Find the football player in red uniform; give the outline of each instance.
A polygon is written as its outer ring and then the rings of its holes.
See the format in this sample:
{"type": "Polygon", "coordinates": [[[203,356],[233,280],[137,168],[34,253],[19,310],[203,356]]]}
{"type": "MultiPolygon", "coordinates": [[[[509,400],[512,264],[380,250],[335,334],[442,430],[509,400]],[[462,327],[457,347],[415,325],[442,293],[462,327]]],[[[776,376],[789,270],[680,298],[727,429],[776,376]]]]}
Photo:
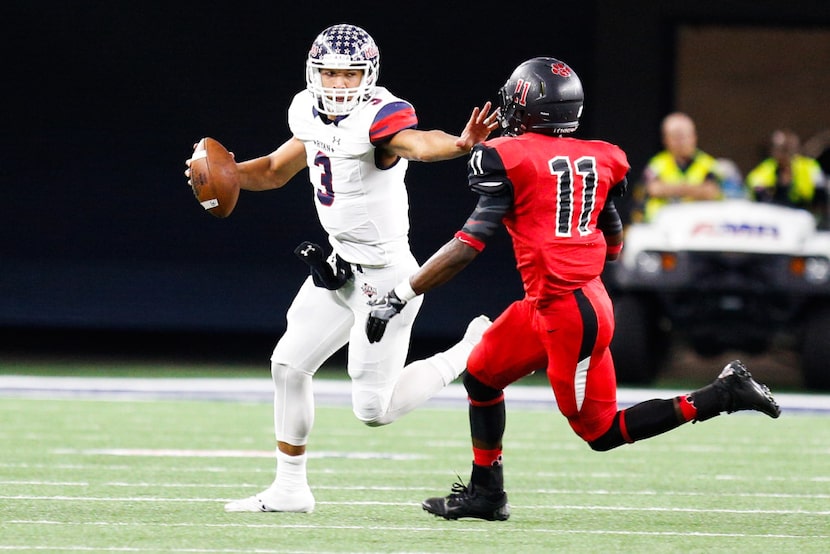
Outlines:
{"type": "Polygon", "coordinates": [[[416,272],[383,297],[369,302],[373,307],[366,329],[370,342],[381,340],[387,322],[419,295],[450,280],[480,253],[499,223],[510,233],[525,296],[508,307],[492,324],[469,356],[463,381],[468,394],[473,456],[470,484],[457,483],[448,497],[429,498],[423,502],[424,510],[447,519],[467,517],[506,521],[510,512],[503,484],[502,439],[505,427],[504,387],[544,367],[558,406],[577,435],[599,452],[669,431],[688,421],[702,421],[726,412],[754,409],[775,418],[781,413],[768,388],[756,382],[740,361],[731,361],[710,385],[677,398],[649,400],[623,410],[617,407],[615,370],[609,348],[615,325],[612,303],[600,278],[605,262],[617,259],[623,245],[623,228],[612,198],[625,192],[629,167],[625,153],[612,143],[568,137],[578,126],[583,107],[584,90],[576,73],[566,64],[554,58],[541,57],[528,60],[517,67],[500,91],[500,113],[503,135],[473,147],[468,164],[469,186],[480,196],[476,208],[461,230],[416,272]]]}

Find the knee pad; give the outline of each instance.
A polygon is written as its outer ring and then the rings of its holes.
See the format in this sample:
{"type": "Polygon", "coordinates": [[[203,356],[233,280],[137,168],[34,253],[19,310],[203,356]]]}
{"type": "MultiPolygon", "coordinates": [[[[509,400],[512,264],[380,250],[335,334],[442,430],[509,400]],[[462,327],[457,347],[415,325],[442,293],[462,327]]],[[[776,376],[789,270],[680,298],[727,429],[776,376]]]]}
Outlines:
{"type": "Polygon", "coordinates": [[[384,425],[389,422],[382,421],[386,410],[386,404],[381,397],[376,391],[366,390],[353,390],[352,395],[353,412],[356,418],[364,424],[371,427],[375,427],[384,425]]]}
{"type": "Polygon", "coordinates": [[[470,398],[479,402],[485,402],[497,399],[497,398],[503,394],[502,390],[493,388],[483,383],[467,371],[463,376],[463,384],[470,398]]]}

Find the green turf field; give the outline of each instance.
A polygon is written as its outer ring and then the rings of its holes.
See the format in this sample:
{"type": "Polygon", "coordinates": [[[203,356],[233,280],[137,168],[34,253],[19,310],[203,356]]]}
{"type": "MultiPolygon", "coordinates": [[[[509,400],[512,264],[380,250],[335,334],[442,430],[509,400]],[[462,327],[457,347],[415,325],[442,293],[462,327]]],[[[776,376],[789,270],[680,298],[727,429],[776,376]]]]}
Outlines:
{"type": "Polygon", "coordinates": [[[425,407],[388,427],[372,429],[362,426],[346,407],[320,406],[310,448],[309,476],[318,504],[313,514],[225,514],[223,501],[259,492],[273,478],[271,404],[218,401],[50,399],[0,397],[0,551],[243,553],[278,552],[444,552],[449,553],[604,552],[798,552],[830,552],[830,420],[826,416],[785,414],[776,421],[757,414],[738,414],[683,427],[671,434],[606,453],[594,453],[574,435],[556,412],[509,408],[506,442],[506,484],[513,512],[509,522],[444,521],[421,511],[422,498],[447,493],[458,472],[466,480],[471,465],[465,409],[425,407]]]}

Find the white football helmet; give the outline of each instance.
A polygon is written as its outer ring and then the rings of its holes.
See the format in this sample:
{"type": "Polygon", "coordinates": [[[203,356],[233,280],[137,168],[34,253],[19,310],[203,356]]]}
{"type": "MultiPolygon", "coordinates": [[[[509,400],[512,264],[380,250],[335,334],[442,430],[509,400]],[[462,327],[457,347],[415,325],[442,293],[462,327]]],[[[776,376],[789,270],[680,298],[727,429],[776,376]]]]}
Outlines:
{"type": "Polygon", "coordinates": [[[306,78],[307,88],[317,101],[317,109],[324,114],[333,115],[348,115],[361,103],[371,99],[374,94],[379,71],[379,51],[372,37],[362,28],[348,24],[338,24],[325,29],[314,41],[309,52],[306,67],[306,78]],[[358,69],[364,72],[359,86],[355,88],[344,88],[323,87],[320,72],[322,68],[331,69],[358,69]]]}

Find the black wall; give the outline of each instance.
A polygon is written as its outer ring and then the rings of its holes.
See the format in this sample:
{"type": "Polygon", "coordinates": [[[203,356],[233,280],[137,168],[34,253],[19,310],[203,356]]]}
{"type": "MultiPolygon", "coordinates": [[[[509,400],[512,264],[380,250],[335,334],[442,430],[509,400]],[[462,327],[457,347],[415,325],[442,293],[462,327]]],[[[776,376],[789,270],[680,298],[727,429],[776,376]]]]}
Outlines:
{"type": "MultiPolygon", "coordinates": [[[[373,3],[317,2],[287,11],[277,2],[5,2],[0,9],[0,34],[4,55],[2,135],[0,139],[0,189],[4,198],[0,251],[0,329],[117,329],[129,331],[206,331],[280,334],[286,309],[306,271],[290,252],[301,240],[325,241],[316,219],[304,173],[282,191],[243,193],[232,217],[218,221],[198,207],[183,176],[184,162],[198,137],[215,136],[243,159],[265,154],[287,139],[286,109],[293,94],[304,87],[304,59],[315,34],[332,23],[349,22],[365,27],[381,48],[381,83],[416,105],[422,128],[461,129],[472,107],[496,99],[495,92],[518,63],[531,56],[550,55],[566,60],[582,77],[588,99],[579,137],[607,139],[624,147],[636,172],[659,145],[657,131],[660,118],[672,107],[672,45],[674,25],[686,21],[830,25],[829,8],[809,2],[731,2],[589,1],[504,4],[490,11],[480,3],[373,3]]],[[[430,294],[415,329],[420,337],[456,337],[470,318],[482,312],[493,316],[522,293],[505,233],[456,281],[430,294]]],[[[476,199],[466,190],[464,159],[434,164],[412,163],[409,175],[413,249],[421,261],[451,237],[467,216],[476,199]]]]}

